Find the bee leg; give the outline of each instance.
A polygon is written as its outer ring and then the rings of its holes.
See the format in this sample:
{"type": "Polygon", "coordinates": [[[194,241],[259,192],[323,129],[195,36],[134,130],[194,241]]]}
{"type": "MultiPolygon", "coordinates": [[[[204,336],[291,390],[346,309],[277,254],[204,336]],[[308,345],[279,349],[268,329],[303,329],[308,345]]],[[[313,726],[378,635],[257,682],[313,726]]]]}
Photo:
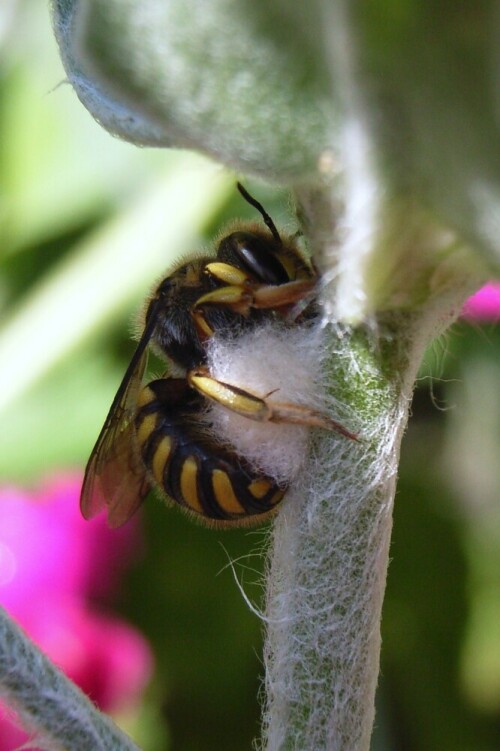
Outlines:
{"type": "Polygon", "coordinates": [[[205,341],[213,335],[214,331],[207,321],[204,310],[202,306],[217,305],[215,306],[228,308],[244,315],[248,315],[251,305],[252,296],[247,293],[244,287],[236,284],[228,284],[204,295],[200,297],[190,311],[194,323],[199,337],[202,342],[205,341]]]}
{"type": "Polygon", "coordinates": [[[225,285],[238,286],[255,283],[255,279],[252,275],[237,267],[227,263],[219,261],[215,261],[206,264],[204,270],[208,275],[216,280],[225,284],[225,285]]]}
{"type": "Polygon", "coordinates": [[[301,279],[278,285],[252,284],[229,284],[202,295],[196,302],[191,312],[196,322],[203,316],[202,306],[211,305],[223,306],[243,315],[248,315],[252,309],[269,309],[282,308],[301,301],[312,292],[315,286],[315,279],[301,279]]]}
{"type": "Polygon", "coordinates": [[[278,285],[262,285],[255,290],[251,307],[259,309],[263,309],[280,308],[300,302],[305,298],[312,293],[316,285],[316,279],[301,279],[278,285]]]}
{"type": "Polygon", "coordinates": [[[188,372],[187,377],[188,384],[208,399],[220,404],[234,412],[255,421],[262,422],[288,423],[305,425],[335,431],[353,440],[358,440],[357,435],[347,430],[339,423],[329,417],[309,407],[287,403],[279,403],[269,402],[266,397],[262,397],[233,385],[228,384],[211,377],[207,368],[197,368],[188,372]]]}

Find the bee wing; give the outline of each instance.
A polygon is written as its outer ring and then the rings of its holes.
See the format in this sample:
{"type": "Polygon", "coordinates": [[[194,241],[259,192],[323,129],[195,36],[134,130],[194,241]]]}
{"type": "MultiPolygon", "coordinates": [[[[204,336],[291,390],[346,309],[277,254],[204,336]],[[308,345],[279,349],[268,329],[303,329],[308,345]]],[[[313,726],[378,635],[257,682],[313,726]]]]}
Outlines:
{"type": "Polygon", "coordinates": [[[117,392],[106,419],[87,464],[80,499],[80,508],[84,518],[90,519],[104,509],[108,512],[108,524],[112,527],[117,527],[125,523],[135,512],[141,504],[150,488],[145,470],[135,448],[134,421],[138,395],[147,361],[147,346],[156,325],[155,309],[153,306],[148,322],[117,392]]]}

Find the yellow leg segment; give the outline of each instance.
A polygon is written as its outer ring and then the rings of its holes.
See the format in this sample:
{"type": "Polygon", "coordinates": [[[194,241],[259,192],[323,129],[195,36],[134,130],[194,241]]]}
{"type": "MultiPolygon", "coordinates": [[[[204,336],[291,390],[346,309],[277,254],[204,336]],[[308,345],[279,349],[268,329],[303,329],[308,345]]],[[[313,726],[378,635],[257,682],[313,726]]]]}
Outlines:
{"type": "Polygon", "coordinates": [[[339,433],[353,440],[358,440],[357,435],[347,430],[339,423],[333,420],[328,416],[308,407],[289,403],[272,403],[257,395],[233,385],[219,381],[211,376],[207,368],[201,368],[188,372],[187,379],[190,386],[194,388],[205,397],[227,408],[236,413],[255,421],[298,424],[321,428],[339,433]]]}

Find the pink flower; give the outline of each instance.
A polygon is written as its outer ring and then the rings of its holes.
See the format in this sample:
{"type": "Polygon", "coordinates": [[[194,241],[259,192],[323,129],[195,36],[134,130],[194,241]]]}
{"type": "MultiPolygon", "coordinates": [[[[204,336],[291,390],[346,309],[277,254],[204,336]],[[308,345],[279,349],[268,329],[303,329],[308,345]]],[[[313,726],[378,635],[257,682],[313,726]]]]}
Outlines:
{"type": "Polygon", "coordinates": [[[462,310],[462,317],[480,322],[485,321],[500,320],[500,282],[490,282],[483,287],[476,293],[467,300],[462,310]]]}
{"type": "MultiPolygon", "coordinates": [[[[31,494],[14,486],[0,487],[0,602],[42,649],[104,710],[113,712],[130,707],[138,702],[151,674],[152,658],[148,645],[138,631],[123,621],[101,611],[95,603],[110,600],[110,595],[116,590],[124,567],[138,548],[138,529],[133,522],[114,532],[108,528],[103,517],[87,522],[81,517],[78,506],[81,477],[67,474],[54,476],[37,491],[31,494]]],[[[0,713],[0,751],[16,748],[26,737],[9,722],[8,710],[0,713]]]]}

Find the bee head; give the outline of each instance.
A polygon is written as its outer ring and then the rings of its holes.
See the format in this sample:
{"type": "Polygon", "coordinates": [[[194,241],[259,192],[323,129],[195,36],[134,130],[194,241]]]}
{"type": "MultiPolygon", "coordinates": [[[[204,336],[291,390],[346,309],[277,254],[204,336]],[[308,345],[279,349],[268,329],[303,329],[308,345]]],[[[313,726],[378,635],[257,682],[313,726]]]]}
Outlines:
{"type": "Polygon", "coordinates": [[[220,260],[248,271],[265,284],[282,284],[289,281],[289,275],[279,259],[282,248],[281,240],[279,245],[275,239],[269,236],[267,232],[256,232],[239,230],[233,232],[222,239],[217,250],[217,256],[220,260]]]}

